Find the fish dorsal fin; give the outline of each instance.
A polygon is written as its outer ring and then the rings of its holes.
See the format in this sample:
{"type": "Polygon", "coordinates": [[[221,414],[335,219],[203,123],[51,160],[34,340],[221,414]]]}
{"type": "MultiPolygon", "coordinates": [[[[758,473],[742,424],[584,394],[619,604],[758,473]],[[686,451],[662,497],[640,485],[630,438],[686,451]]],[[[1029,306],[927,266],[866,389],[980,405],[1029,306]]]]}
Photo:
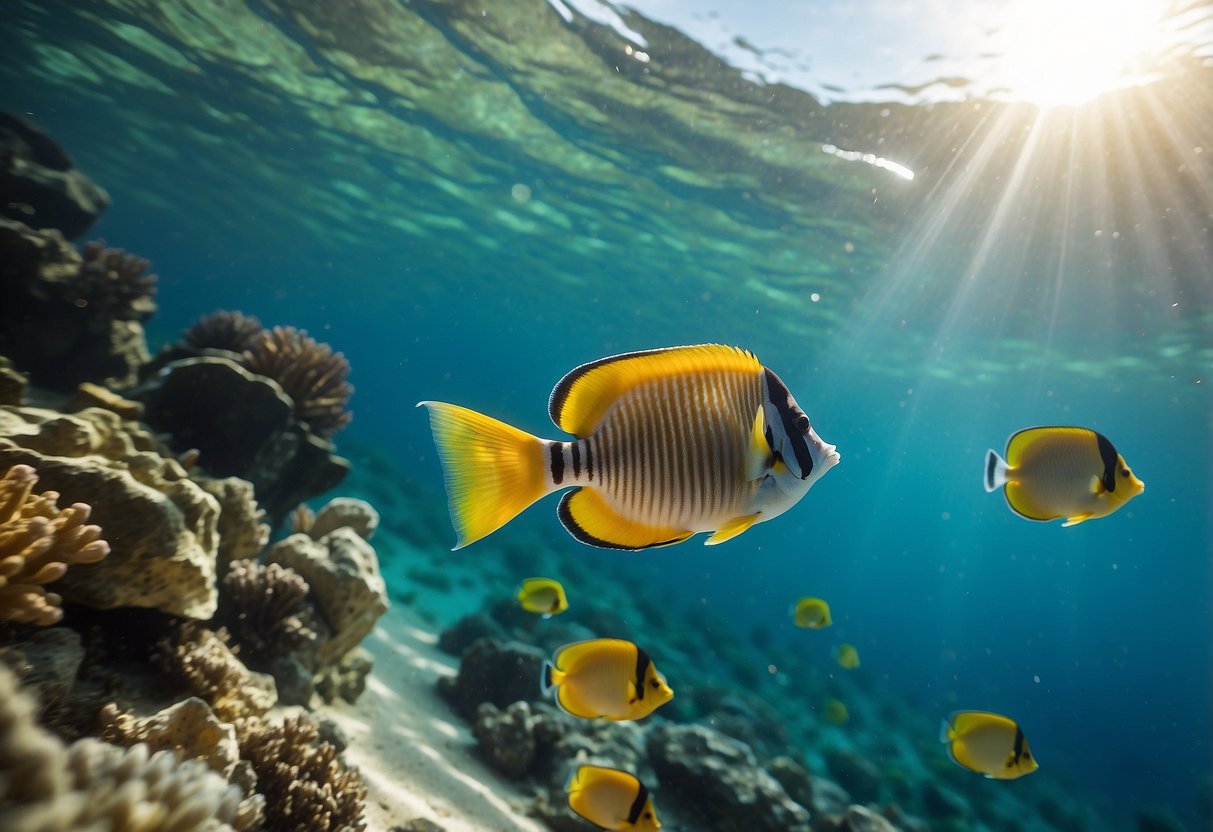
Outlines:
{"type": "Polygon", "coordinates": [[[761,363],[749,352],[740,348],[718,345],[699,345],[667,348],[621,354],[581,365],[568,373],[556,386],[549,401],[549,413],[554,423],[563,430],[580,438],[590,435],[612,403],[638,385],[658,379],[675,377],[694,372],[713,372],[728,371],[759,374],[763,371],[761,363]]]}
{"type": "Polygon", "coordinates": [[[760,403],[757,408],[752,426],[746,460],[747,467],[746,478],[751,481],[759,479],[769,471],[774,460],[774,454],[766,438],[766,427],[763,408],[760,403]]]}
{"type": "Polygon", "coordinates": [[[1084,440],[1092,443],[1088,447],[1097,452],[1094,441],[1098,434],[1087,428],[1068,426],[1038,426],[1018,431],[1008,439],[1006,451],[1006,462],[1012,469],[1022,464],[1024,456],[1030,448],[1037,447],[1039,442],[1051,447],[1074,447],[1075,443],[1082,444],[1084,440]]]}
{"type": "Polygon", "coordinates": [[[751,515],[741,516],[730,520],[712,535],[705,540],[705,545],[716,545],[729,540],[741,534],[750,528],[759,518],[760,512],[751,515]]]}

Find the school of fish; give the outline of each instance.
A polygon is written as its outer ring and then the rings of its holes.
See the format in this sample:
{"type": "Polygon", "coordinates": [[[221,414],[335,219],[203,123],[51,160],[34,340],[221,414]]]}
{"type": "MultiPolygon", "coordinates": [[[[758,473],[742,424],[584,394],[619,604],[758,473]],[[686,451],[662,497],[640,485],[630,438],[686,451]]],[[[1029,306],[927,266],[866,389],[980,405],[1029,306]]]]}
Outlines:
{"type": "MultiPolygon", "coordinates": [[[[471,409],[424,400],[443,470],[457,550],[493,533],[541,497],[562,490],[558,519],[576,540],[595,547],[634,550],[673,545],[707,531],[706,545],[723,543],[793,508],[840,459],[836,447],[823,441],[783,381],[748,351],[721,345],[697,345],[627,353],[583,364],[567,374],[552,391],[548,408],[552,421],[574,438],[546,441],[471,409]]],[[[988,493],[1001,488],[1010,510],[1035,522],[1064,518],[1064,527],[1111,515],[1145,488],[1106,436],[1084,427],[1048,426],[1023,429],[1008,438],[1004,456],[991,449],[986,454],[983,483],[988,493]]],[[[580,719],[643,720],[674,697],[674,692],[647,653],[631,640],[603,638],[564,645],[543,668],[540,687],[565,712],[580,719]]],[[[982,710],[955,711],[941,724],[940,739],[955,764],[993,779],[1015,779],[1038,769],[1020,725],[1009,717],[982,710]]],[[[648,788],[631,772],[584,764],[571,772],[565,789],[571,810],[602,829],[650,831],[661,828],[648,788]]],[[[534,577],[523,580],[516,596],[520,608],[548,619],[569,609],[565,587],[554,578],[534,577]]],[[[818,631],[833,625],[829,603],[808,595],[797,601],[791,614],[796,627],[818,631]]],[[[860,667],[858,648],[843,642],[833,650],[838,666],[849,671],[860,667]]],[[[849,720],[845,704],[833,698],[822,705],[823,719],[838,726],[849,720]]]]}

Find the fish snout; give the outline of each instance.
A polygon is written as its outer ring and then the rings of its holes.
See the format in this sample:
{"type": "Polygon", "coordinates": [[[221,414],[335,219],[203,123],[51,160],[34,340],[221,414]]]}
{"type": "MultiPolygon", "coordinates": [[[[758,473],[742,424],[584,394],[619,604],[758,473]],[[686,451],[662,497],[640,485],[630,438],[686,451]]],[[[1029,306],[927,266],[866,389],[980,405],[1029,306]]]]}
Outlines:
{"type": "Polygon", "coordinates": [[[811,427],[808,436],[810,452],[814,462],[812,473],[818,476],[822,475],[841,460],[836,445],[826,443],[811,427]]]}

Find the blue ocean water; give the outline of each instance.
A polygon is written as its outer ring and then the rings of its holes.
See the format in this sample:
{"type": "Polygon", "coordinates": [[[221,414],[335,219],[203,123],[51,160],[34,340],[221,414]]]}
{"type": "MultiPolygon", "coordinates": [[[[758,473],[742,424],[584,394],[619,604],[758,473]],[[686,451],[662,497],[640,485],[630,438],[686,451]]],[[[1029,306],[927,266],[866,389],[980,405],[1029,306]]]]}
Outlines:
{"type": "MultiPolygon", "coordinates": [[[[180,4],[11,3],[0,32],[15,49],[0,71],[0,106],[44,126],[114,198],[91,235],[150,257],[161,280],[151,342],[166,343],[201,313],[228,307],[301,328],[345,353],[352,365],[354,423],[337,441],[370,445],[394,459],[401,479],[431,496],[417,512],[442,512],[441,475],[419,399],[464,403],[549,439],[560,436],[545,415],[550,387],[574,365],[623,351],[706,341],[750,347],[781,376],[843,459],[793,511],[720,547],[684,546],[635,554],[593,550],[560,535],[551,497],[496,534],[555,538],[573,576],[579,559],[620,560],[625,588],[725,622],[720,639],[748,639],[757,627],[832,673],[831,646],[846,640],[858,646],[866,684],[912,704],[919,719],[898,732],[931,738],[948,711],[976,707],[1015,715],[1049,778],[1054,773],[1125,829],[1139,807],[1161,807],[1198,829],[1198,795],[1213,773],[1213,442],[1213,232],[1213,103],[1208,62],[1193,61],[1148,88],[1117,93],[1065,117],[1038,117],[1027,105],[824,105],[795,90],[745,81],[685,38],[630,15],[628,24],[648,34],[653,64],[625,65],[618,33],[580,18],[566,27],[545,3],[521,3],[483,19],[470,4],[352,4],[340,14],[321,3],[244,3],[222,12],[180,4]],[[980,486],[983,453],[1032,424],[1081,424],[1108,435],[1146,485],[1145,493],[1111,517],[1070,528],[1022,521],[980,486]],[[804,593],[829,598],[836,623],[826,639],[790,629],[789,608],[804,593]],[[824,145],[885,157],[915,171],[914,180],[824,151],[824,145]]],[[[754,683],[780,709],[806,708],[793,687],[771,688],[770,660],[753,647],[754,683]]],[[[476,546],[449,557],[480,558],[476,546]]]]}

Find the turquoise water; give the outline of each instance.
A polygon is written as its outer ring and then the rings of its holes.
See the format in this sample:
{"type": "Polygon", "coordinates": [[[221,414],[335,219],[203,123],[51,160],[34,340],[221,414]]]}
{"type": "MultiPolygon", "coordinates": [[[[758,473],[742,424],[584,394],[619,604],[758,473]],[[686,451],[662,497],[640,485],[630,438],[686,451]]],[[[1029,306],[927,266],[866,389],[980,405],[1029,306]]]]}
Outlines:
{"type": "MultiPolygon", "coordinates": [[[[1213,773],[1213,495],[1209,486],[1213,345],[1213,103],[1211,67],[1193,58],[1150,87],[1112,94],[1079,110],[1041,116],[1028,104],[823,104],[792,88],[751,83],[688,39],[631,15],[628,24],[648,38],[651,63],[631,61],[618,34],[579,18],[567,25],[544,2],[512,3],[484,17],[472,4],[307,3],[8,3],[0,32],[11,53],[0,65],[0,109],[26,114],[53,134],[114,200],[90,235],[150,257],[161,280],[151,340],[163,344],[200,314],[222,306],[303,328],[346,353],[353,367],[355,422],[337,441],[376,446],[421,493],[418,525],[442,512],[441,477],[419,398],[464,403],[551,439],[546,396],[572,366],[616,352],[703,341],[747,346],[782,377],[842,460],[792,512],[725,545],[625,554],[584,548],[559,531],[552,497],[496,535],[546,535],[575,574],[577,559],[618,560],[625,588],[727,621],[720,639],[745,640],[759,627],[825,668],[838,640],[858,646],[866,685],[911,703],[919,719],[895,730],[933,738],[940,717],[958,707],[1014,714],[1043,764],[1033,778],[1059,777],[1121,829],[1141,806],[1161,806],[1198,829],[1197,792],[1213,773]],[[1086,425],[1111,437],[1148,489],[1111,517],[1068,529],[1020,520],[979,484],[983,453],[1023,426],[1056,423],[1086,425]],[[804,593],[829,598],[836,624],[826,637],[791,630],[788,609],[804,593]],[[822,150],[826,146],[872,154],[913,170],[914,179],[822,150]]],[[[754,683],[777,708],[806,708],[794,688],[769,688],[768,660],[754,647],[754,683]]],[[[492,554],[488,542],[449,556],[466,560],[492,554]]]]}

